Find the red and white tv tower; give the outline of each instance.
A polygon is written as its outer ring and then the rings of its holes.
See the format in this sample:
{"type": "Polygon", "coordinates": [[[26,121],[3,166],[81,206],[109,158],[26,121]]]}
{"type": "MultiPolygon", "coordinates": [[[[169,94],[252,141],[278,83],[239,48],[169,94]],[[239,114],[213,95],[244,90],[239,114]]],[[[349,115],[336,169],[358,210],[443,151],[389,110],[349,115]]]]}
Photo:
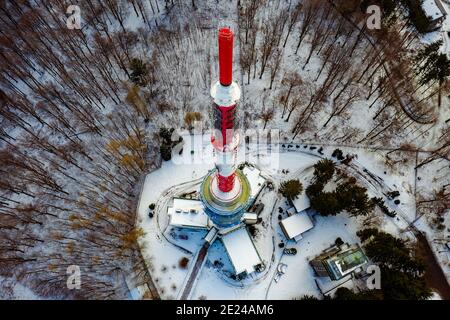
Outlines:
{"type": "Polygon", "coordinates": [[[249,205],[250,193],[250,186],[246,177],[236,167],[236,159],[239,142],[239,135],[235,129],[235,118],[237,103],[241,95],[241,90],[237,83],[233,81],[232,76],[234,34],[229,28],[221,28],[218,36],[219,54],[219,81],[214,84],[211,89],[211,95],[213,99],[213,132],[211,139],[215,154],[216,169],[210,172],[203,182],[200,193],[207,213],[218,228],[227,228],[240,223],[243,214],[249,205]]]}

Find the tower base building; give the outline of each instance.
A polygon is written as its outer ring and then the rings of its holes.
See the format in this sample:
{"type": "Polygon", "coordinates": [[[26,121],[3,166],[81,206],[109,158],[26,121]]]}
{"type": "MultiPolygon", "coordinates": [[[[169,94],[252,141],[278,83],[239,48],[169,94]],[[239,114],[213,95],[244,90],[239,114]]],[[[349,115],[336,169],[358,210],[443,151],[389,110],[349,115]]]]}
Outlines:
{"type": "Polygon", "coordinates": [[[212,170],[204,180],[201,186],[200,192],[200,196],[203,203],[205,211],[217,228],[229,228],[241,223],[243,215],[251,204],[250,201],[251,188],[247,179],[240,170],[236,170],[235,172],[233,187],[229,192],[224,192],[219,189],[219,179],[217,170],[212,170]]]}

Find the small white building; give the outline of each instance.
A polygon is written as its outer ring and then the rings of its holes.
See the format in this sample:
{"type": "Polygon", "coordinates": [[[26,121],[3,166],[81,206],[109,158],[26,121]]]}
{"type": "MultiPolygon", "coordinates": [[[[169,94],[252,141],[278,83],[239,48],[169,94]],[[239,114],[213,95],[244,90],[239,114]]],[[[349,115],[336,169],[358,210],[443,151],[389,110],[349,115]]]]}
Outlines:
{"type": "Polygon", "coordinates": [[[173,206],[168,208],[168,214],[170,218],[169,224],[174,227],[194,229],[208,229],[211,224],[209,218],[204,211],[203,205],[201,201],[197,200],[184,199],[178,198],[173,198],[173,206]]]}
{"type": "Polygon", "coordinates": [[[243,222],[248,225],[257,224],[258,220],[258,215],[255,213],[247,212],[243,214],[242,220],[243,222]]]}
{"type": "Polygon", "coordinates": [[[302,239],[302,234],[313,228],[314,226],[306,211],[302,211],[280,221],[280,226],[283,232],[287,239],[291,240],[295,240],[297,242],[302,239]]]}
{"type": "Polygon", "coordinates": [[[218,228],[212,227],[207,234],[204,239],[207,243],[212,244],[218,236],[219,232],[218,228]]]}
{"type": "Polygon", "coordinates": [[[293,200],[292,201],[293,206],[294,206],[297,213],[299,213],[310,208],[310,201],[308,196],[304,193],[303,193],[293,200]]]}
{"type": "Polygon", "coordinates": [[[226,234],[222,236],[222,241],[224,245],[230,260],[233,266],[236,275],[247,274],[249,275],[257,271],[257,267],[262,264],[261,259],[247,230],[245,227],[243,227],[226,234]]]}
{"type": "Polygon", "coordinates": [[[250,197],[251,201],[254,201],[263,188],[266,182],[265,178],[260,175],[261,171],[258,169],[254,167],[250,166],[245,166],[242,170],[242,172],[247,178],[249,182],[251,191],[250,192],[250,197]]]}

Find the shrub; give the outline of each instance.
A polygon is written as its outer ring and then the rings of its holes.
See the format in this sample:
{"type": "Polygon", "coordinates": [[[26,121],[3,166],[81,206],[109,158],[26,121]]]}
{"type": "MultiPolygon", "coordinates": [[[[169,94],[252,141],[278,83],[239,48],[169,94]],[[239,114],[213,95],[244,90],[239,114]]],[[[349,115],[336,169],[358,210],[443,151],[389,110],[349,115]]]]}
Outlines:
{"type": "Polygon", "coordinates": [[[248,228],[248,229],[250,233],[253,238],[257,235],[257,229],[254,225],[250,225],[248,228]]]}
{"type": "Polygon", "coordinates": [[[344,160],[344,158],[342,150],[338,149],[335,149],[332,155],[332,157],[334,157],[338,159],[340,161],[344,160]]]}
{"type": "Polygon", "coordinates": [[[171,139],[173,130],[162,127],[159,132],[159,136],[164,140],[165,144],[171,144],[171,139]]]}
{"type": "Polygon", "coordinates": [[[160,146],[160,150],[161,156],[164,161],[168,161],[171,160],[172,153],[172,149],[171,146],[164,143],[160,146]]]}

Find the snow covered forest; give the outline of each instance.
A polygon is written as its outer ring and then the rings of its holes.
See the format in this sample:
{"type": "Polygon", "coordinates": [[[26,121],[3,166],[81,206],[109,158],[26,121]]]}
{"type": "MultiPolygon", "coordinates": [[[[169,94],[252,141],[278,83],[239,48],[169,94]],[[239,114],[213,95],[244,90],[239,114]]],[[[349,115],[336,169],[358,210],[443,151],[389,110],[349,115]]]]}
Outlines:
{"type": "Polygon", "coordinates": [[[395,172],[405,164],[411,164],[423,179],[415,191],[417,217],[425,216],[431,227],[444,236],[450,205],[450,63],[439,41],[427,42],[407,17],[406,1],[326,0],[210,0],[206,1],[156,0],[45,0],[0,1],[0,298],[12,297],[17,282],[44,298],[125,299],[129,293],[125,278],[132,273],[137,283],[150,278],[136,240],[146,231],[135,227],[137,201],[145,175],[161,165],[160,128],[186,129],[192,127],[192,119],[201,120],[205,129],[210,126],[210,86],[217,77],[217,28],[228,24],[236,31],[235,79],[242,87],[241,111],[243,128],[281,129],[284,142],[307,143],[340,147],[370,148],[383,155],[387,172],[395,172]],[[381,31],[367,29],[365,9],[370,1],[383,7],[381,31]],[[82,290],[67,289],[67,268],[72,265],[82,267],[82,290]],[[81,7],[81,29],[67,29],[67,7],[73,3],[81,7]]]}

